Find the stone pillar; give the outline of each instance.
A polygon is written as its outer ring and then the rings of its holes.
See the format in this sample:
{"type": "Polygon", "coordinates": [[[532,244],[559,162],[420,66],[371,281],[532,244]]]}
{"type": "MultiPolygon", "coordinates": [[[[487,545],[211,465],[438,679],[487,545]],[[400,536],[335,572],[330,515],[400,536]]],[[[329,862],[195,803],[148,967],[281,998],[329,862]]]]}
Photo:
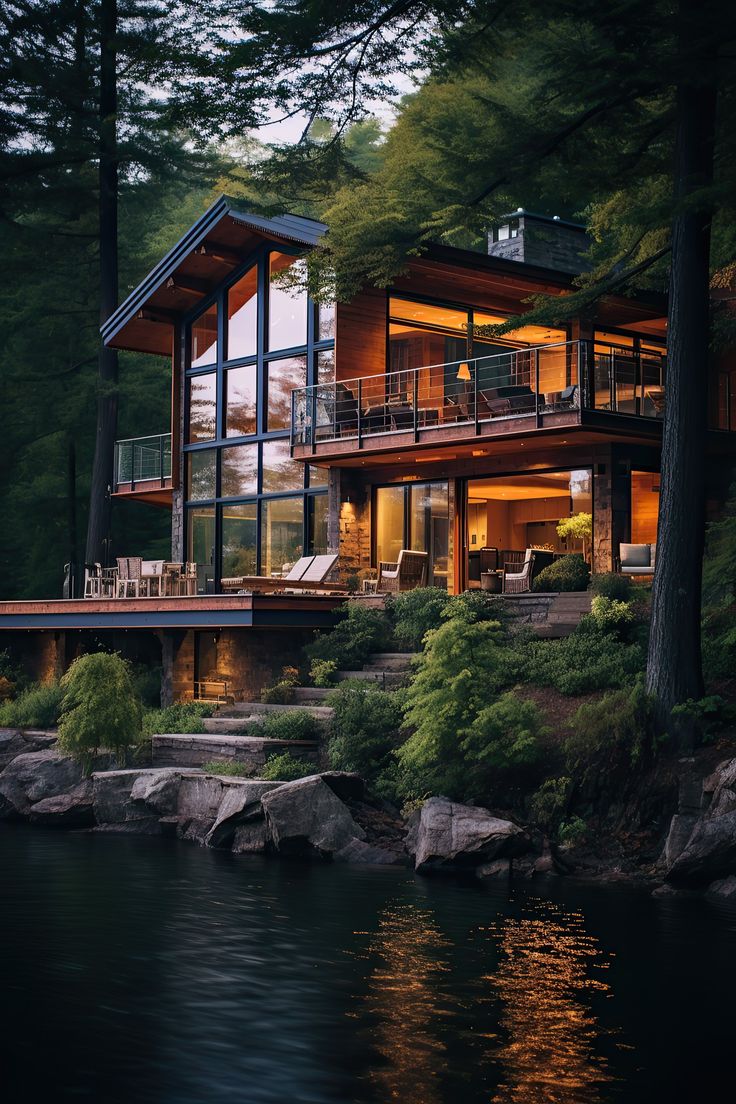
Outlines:
{"type": "Polygon", "coordinates": [[[368,570],[371,565],[371,489],[359,476],[344,469],[341,473],[338,522],[339,556],[340,572],[342,577],[368,570]]]}
{"type": "Polygon", "coordinates": [[[165,708],[174,703],[174,641],[172,633],[166,630],[162,630],[158,633],[161,645],[161,683],[160,700],[161,708],[165,708]]]}
{"type": "Polygon", "coordinates": [[[597,457],[594,465],[593,492],[593,513],[594,525],[592,559],[592,569],[594,573],[603,573],[611,571],[613,567],[612,550],[612,467],[610,450],[606,450],[603,454],[597,457]]]}

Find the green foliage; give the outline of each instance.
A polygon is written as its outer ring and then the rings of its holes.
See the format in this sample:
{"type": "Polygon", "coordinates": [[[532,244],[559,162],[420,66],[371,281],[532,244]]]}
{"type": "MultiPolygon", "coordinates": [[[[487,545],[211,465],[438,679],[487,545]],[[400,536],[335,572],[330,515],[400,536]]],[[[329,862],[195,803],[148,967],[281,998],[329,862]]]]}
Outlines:
{"type": "Polygon", "coordinates": [[[191,701],[174,704],[162,709],[146,711],[143,716],[143,735],[199,733],[203,732],[202,718],[214,715],[214,705],[205,702],[191,701]]]}
{"type": "Polygon", "coordinates": [[[142,722],[140,705],[134,690],[129,664],[117,654],[99,652],[81,656],[74,661],[61,680],[61,687],[64,693],[59,724],[58,749],[83,763],[88,770],[100,746],[114,751],[124,760],[128,748],[142,740],[142,722]]]}
{"type": "Polygon", "coordinates": [[[606,694],[598,700],[581,705],[570,722],[570,732],[563,744],[567,773],[585,790],[605,788],[614,785],[617,778],[628,777],[632,769],[646,767],[656,753],[658,745],[651,728],[651,701],[646,694],[641,677],[632,688],[606,694]]]}
{"type": "Polygon", "coordinates": [[[589,834],[589,827],[583,819],[575,815],[560,824],[558,831],[558,838],[561,844],[567,847],[572,847],[579,846],[584,843],[589,834]]]}
{"type": "Polygon", "coordinates": [[[332,769],[353,771],[372,782],[389,767],[393,748],[403,721],[402,692],[388,692],[362,680],[350,680],[341,684],[328,698],[328,704],[334,709],[329,731],[330,737],[327,752],[332,769]]]}
{"type": "Polygon", "coordinates": [[[718,695],[710,695],[698,700],[690,699],[672,709],[672,716],[674,724],[674,734],[680,747],[692,746],[710,741],[727,720],[733,720],[733,709],[728,708],[723,698],[718,695]]]}
{"type": "Polygon", "coordinates": [[[270,756],[260,774],[261,779],[271,781],[289,781],[315,774],[315,766],[294,756],[289,751],[281,754],[270,756]]]}
{"type": "Polygon", "coordinates": [[[616,572],[593,574],[590,581],[593,596],[600,596],[619,601],[630,601],[633,597],[633,585],[630,576],[623,575],[616,572]]]}
{"type": "Polygon", "coordinates": [[[25,689],[15,698],[0,704],[0,726],[14,728],[50,728],[56,725],[60,715],[63,692],[59,682],[33,684],[25,689]]]}
{"type": "Polygon", "coordinates": [[[534,580],[533,589],[538,592],[585,591],[589,585],[590,569],[582,555],[572,554],[561,557],[541,570],[534,580]]]}
{"type": "Polygon", "coordinates": [[[709,609],[726,608],[736,603],[736,484],[732,489],[722,517],[719,521],[709,523],[707,527],[705,556],[703,562],[703,600],[709,609]]]}
{"type": "Polygon", "coordinates": [[[491,704],[495,693],[508,681],[512,654],[505,644],[501,625],[495,621],[469,623],[452,618],[426,636],[425,649],[417,663],[415,675],[407,693],[405,723],[415,730],[397,753],[400,775],[400,793],[408,798],[425,792],[444,793],[451,797],[466,796],[467,756],[461,747],[481,711],[491,704]]]}
{"type": "Polygon", "coordinates": [[[591,612],[584,621],[599,632],[610,634],[624,635],[635,622],[635,613],[628,602],[616,599],[609,598],[602,595],[597,595],[592,599],[591,612]]]}
{"type": "Polygon", "coordinates": [[[420,650],[426,631],[439,627],[441,615],[451,600],[446,589],[435,587],[418,587],[411,591],[400,593],[390,601],[390,616],[394,625],[393,634],[398,644],[410,650],[420,650]]]}
{"type": "Polygon", "coordinates": [[[358,670],[372,652],[382,650],[387,641],[389,628],[387,618],[381,610],[370,608],[357,601],[351,601],[346,603],[340,612],[337,624],[331,631],[320,634],[304,649],[310,660],[333,660],[341,670],[358,670]]]}
{"type": "Polygon", "coordinates": [[[709,680],[731,678],[736,670],[736,602],[729,606],[707,610],[703,619],[702,637],[703,663],[704,672],[709,680]]]}
{"type": "Polygon", "coordinates": [[[299,672],[297,668],[290,666],[285,666],[282,670],[281,677],[271,686],[263,689],[261,693],[261,702],[268,704],[291,704],[294,699],[294,690],[299,684],[299,672]]]}
{"type": "Polygon", "coordinates": [[[335,686],[335,678],[338,668],[336,660],[313,660],[310,669],[310,676],[315,687],[322,688],[329,688],[335,686]]]}
{"type": "Polygon", "coordinates": [[[451,597],[447,603],[441,614],[443,620],[455,619],[469,624],[478,622],[495,621],[503,627],[508,616],[507,610],[503,600],[482,591],[468,590],[451,597]]]}
{"type": "Polygon", "coordinates": [[[626,686],[643,670],[645,659],[642,648],[637,644],[627,644],[610,635],[598,632],[590,632],[578,629],[567,638],[557,641],[528,641],[517,649],[519,660],[519,674],[522,679],[540,686],[550,686],[567,696],[626,686]]]}
{"type": "Polygon", "coordinates": [[[572,786],[572,780],[566,776],[547,778],[542,784],[529,798],[529,811],[532,822],[548,835],[555,835],[564,819],[568,808],[572,786]]]}
{"type": "Polygon", "coordinates": [[[586,559],[587,543],[592,536],[592,514],[587,512],[579,512],[559,521],[556,527],[557,534],[563,539],[568,540],[581,541],[583,545],[583,558],[586,559]]]}
{"type": "Polygon", "coordinates": [[[131,675],[135,692],[144,707],[155,708],[159,706],[161,695],[161,676],[162,672],[160,667],[152,667],[140,664],[132,666],[131,675]]]}
{"type": "Polygon", "coordinates": [[[466,765],[466,793],[475,796],[491,793],[501,777],[508,775],[518,776],[526,768],[534,766],[539,760],[541,753],[540,737],[546,732],[539,709],[535,703],[520,698],[516,692],[509,691],[481,710],[459,743],[466,765]]]}
{"type": "Polygon", "coordinates": [[[282,711],[267,714],[260,729],[263,735],[271,739],[286,740],[319,740],[322,731],[319,721],[306,709],[282,711]]]}
{"type": "Polygon", "coordinates": [[[247,777],[252,773],[251,769],[247,764],[234,761],[211,761],[203,764],[202,768],[206,773],[220,776],[247,777]]]}
{"type": "Polygon", "coordinates": [[[0,694],[0,698],[9,697],[14,693],[25,688],[28,681],[24,674],[21,665],[15,661],[8,650],[4,650],[0,652],[0,682],[5,687],[7,692],[4,694],[0,694]]]}

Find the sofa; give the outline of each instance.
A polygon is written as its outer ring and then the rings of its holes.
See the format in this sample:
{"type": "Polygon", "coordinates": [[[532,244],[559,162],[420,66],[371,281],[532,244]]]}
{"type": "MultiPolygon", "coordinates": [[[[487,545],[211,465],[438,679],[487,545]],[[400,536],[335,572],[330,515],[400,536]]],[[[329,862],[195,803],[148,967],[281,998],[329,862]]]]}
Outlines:
{"type": "Polygon", "coordinates": [[[653,576],[655,571],[656,553],[656,543],[648,544],[634,544],[620,543],[620,570],[621,574],[633,576],[653,576]]]}

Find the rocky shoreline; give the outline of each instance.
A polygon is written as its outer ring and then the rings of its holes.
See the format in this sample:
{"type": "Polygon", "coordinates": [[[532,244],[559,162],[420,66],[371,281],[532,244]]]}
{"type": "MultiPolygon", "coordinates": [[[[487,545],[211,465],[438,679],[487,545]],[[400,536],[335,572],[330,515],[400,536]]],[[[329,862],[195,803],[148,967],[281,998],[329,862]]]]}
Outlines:
{"type": "Polygon", "coordinates": [[[203,769],[143,766],[117,770],[109,755],[99,755],[88,778],[79,764],[55,751],[54,733],[0,729],[0,821],[24,820],[46,828],[170,836],[238,854],[266,854],[354,863],[413,866],[420,873],[460,873],[483,879],[571,874],[595,881],[652,883],[658,896],[705,896],[710,899],[736,904],[736,759],[726,759],[703,781],[684,812],[673,815],[659,862],[633,876],[612,866],[587,877],[584,863],[567,862],[540,834],[483,808],[459,804],[442,797],[430,797],[404,823],[391,809],[370,799],[359,775],[328,770],[287,782],[207,774],[203,769]]]}

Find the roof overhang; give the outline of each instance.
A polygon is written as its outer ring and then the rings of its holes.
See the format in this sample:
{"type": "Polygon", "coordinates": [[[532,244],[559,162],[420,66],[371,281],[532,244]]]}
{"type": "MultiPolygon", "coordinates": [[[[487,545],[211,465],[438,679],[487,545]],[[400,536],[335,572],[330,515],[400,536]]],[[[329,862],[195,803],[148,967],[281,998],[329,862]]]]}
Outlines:
{"type": "Polygon", "coordinates": [[[203,214],[128,296],[101,328],[104,344],[117,348],[170,356],[172,351],[174,327],[180,317],[188,313],[211,294],[219,284],[244,263],[252,252],[267,240],[308,248],[315,246],[328,228],[315,220],[287,214],[269,218],[251,213],[230,197],[222,196],[203,214]]]}

